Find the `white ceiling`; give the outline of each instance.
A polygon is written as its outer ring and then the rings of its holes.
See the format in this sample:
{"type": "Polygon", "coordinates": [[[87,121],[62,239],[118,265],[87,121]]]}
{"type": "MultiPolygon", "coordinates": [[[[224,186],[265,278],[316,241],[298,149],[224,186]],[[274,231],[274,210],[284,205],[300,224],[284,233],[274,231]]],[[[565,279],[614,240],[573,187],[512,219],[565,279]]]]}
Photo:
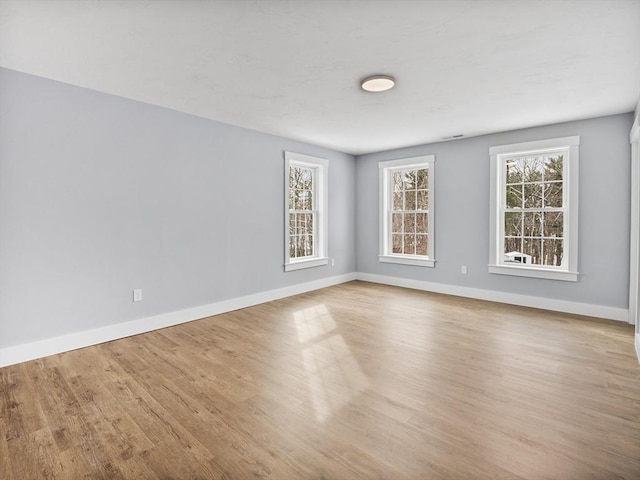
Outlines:
{"type": "Polygon", "coordinates": [[[468,136],[631,111],[640,97],[640,0],[413,0],[180,0],[0,0],[0,65],[9,68],[221,121],[357,154],[431,142],[457,134],[468,136]],[[359,79],[374,73],[393,74],[397,79],[396,89],[378,95],[359,90],[359,79]]]}

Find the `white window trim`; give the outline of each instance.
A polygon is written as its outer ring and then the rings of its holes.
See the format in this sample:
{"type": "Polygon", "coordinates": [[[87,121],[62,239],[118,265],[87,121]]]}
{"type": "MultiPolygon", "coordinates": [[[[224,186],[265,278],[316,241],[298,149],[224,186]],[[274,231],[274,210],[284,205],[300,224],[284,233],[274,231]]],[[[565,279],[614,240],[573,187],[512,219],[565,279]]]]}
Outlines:
{"type": "Polygon", "coordinates": [[[327,233],[328,187],[328,169],[329,163],[327,159],[291,152],[285,151],[285,185],[284,192],[285,232],[284,239],[285,257],[284,268],[285,272],[321,266],[328,264],[328,237],[327,233]],[[297,259],[290,258],[289,253],[289,171],[291,166],[300,166],[314,169],[314,206],[317,211],[314,228],[314,246],[317,252],[314,256],[297,259]]]}
{"type": "Polygon", "coordinates": [[[568,137],[490,147],[491,203],[490,228],[491,235],[489,273],[520,276],[565,281],[578,281],[578,197],[579,136],[568,137]],[[538,265],[527,266],[523,265],[506,265],[503,261],[504,222],[502,218],[502,207],[504,203],[504,194],[505,172],[501,158],[514,155],[525,155],[529,153],[539,153],[545,150],[556,150],[567,148],[569,156],[569,161],[564,163],[563,188],[563,200],[568,210],[568,215],[564,215],[564,254],[566,261],[564,267],[546,267],[538,265]]]}
{"type": "Polygon", "coordinates": [[[435,175],[435,154],[415,157],[379,162],[379,197],[380,201],[379,214],[379,257],[380,262],[427,267],[435,267],[436,260],[435,255],[435,197],[434,193],[435,175]],[[413,168],[425,165],[429,172],[428,179],[428,199],[429,211],[428,224],[427,257],[417,255],[413,256],[387,253],[389,249],[390,235],[388,223],[390,222],[388,213],[390,209],[389,203],[391,198],[391,183],[389,179],[389,173],[396,169],[413,168]]]}

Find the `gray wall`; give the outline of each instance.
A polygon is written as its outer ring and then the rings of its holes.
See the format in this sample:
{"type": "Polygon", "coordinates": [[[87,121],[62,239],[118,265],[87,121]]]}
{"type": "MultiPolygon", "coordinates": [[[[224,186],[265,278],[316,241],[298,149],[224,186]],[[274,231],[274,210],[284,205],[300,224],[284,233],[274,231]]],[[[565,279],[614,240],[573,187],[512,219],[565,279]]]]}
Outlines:
{"type": "Polygon", "coordinates": [[[629,134],[633,119],[632,113],[605,117],[419,146],[357,157],[356,183],[357,255],[358,271],[425,281],[623,308],[628,308],[630,184],[630,155],[629,134]],[[489,260],[489,150],[491,146],[567,136],[580,135],[579,234],[579,281],[575,283],[490,274],[486,271],[489,260]],[[408,157],[434,153],[436,157],[436,268],[427,268],[378,263],[378,161],[408,157]],[[468,265],[468,276],[460,275],[460,265],[468,265]]]}
{"type": "Polygon", "coordinates": [[[628,135],[634,116],[627,114],[401,149],[357,157],[240,128],[0,68],[0,348],[128,321],[355,271],[624,308],[628,308],[630,159],[628,135]],[[489,146],[580,134],[580,281],[573,283],[488,274],[489,146]],[[436,154],[436,233],[437,265],[434,269],[378,263],[378,161],[422,154],[436,154]],[[329,253],[337,265],[283,273],[283,153],[284,149],[329,158],[329,253]],[[130,300],[133,288],[144,289],[144,301],[135,304],[130,300]],[[468,276],[459,275],[461,264],[470,267],[468,276]]]}
{"type": "Polygon", "coordinates": [[[118,323],[355,271],[354,193],[355,159],[349,155],[192,116],[4,69],[0,74],[0,348],[118,323]],[[283,273],[284,206],[284,149],[329,158],[329,253],[336,265],[283,273]],[[143,288],[144,300],[138,303],[131,302],[133,288],[143,288]]]}

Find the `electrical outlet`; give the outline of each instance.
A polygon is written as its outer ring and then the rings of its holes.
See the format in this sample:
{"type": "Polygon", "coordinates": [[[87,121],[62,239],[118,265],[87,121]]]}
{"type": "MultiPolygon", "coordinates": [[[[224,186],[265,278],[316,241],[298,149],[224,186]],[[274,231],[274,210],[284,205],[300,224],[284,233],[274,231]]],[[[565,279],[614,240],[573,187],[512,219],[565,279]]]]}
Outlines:
{"type": "Polygon", "coordinates": [[[142,301],[142,289],[134,289],[133,292],[133,302],[137,302],[142,301]]]}
{"type": "Polygon", "coordinates": [[[461,267],[461,274],[463,275],[467,275],[468,271],[467,273],[467,267],[468,266],[464,265],[462,266],[461,267]]]}
{"type": "Polygon", "coordinates": [[[332,267],[335,266],[335,259],[332,258],[331,261],[331,265],[332,267]]]}

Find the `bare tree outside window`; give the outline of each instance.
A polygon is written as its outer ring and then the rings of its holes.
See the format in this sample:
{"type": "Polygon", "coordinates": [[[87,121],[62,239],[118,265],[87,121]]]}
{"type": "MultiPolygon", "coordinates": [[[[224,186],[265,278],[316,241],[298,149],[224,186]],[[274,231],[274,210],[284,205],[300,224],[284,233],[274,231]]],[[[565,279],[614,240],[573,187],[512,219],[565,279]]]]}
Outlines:
{"type": "Polygon", "coordinates": [[[314,256],[314,226],[316,211],[314,205],[314,169],[297,166],[292,166],[289,170],[289,196],[288,200],[289,208],[289,254],[290,258],[299,258],[314,256]]]}
{"type": "Polygon", "coordinates": [[[380,262],[435,268],[435,223],[434,219],[435,199],[434,193],[435,177],[435,154],[384,161],[379,162],[380,198],[380,253],[378,257],[380,262]]]}
{"type": "Polygon", "coordinates": [[[284,268],[285,272],[324,266],[329,263],[328,250],[328,225],[327,221],[328,199],[328,176],[329,160],[294,152],[285,151],[284,188],[284,268]]]}
{"type": "Polygon", "coordinates": [[[504,159],[506,176],[505,188],[504,231],[504,247],[505,261],[517,263],[530,261],[530,265],[561,266],[563,262],[564,243],[563,192],[563,154],[558,152],[537,155],[513,157],[504,159]]]}
{"type": "Polygon", "coordinates": [[[398,254],[428,256],[428,214],[429,210],[428,199],[428,169],[424,168],[410,170],[394,171],[392,177],[393,186],[391,212],[392,242],[392,254],[398,254]]]}

